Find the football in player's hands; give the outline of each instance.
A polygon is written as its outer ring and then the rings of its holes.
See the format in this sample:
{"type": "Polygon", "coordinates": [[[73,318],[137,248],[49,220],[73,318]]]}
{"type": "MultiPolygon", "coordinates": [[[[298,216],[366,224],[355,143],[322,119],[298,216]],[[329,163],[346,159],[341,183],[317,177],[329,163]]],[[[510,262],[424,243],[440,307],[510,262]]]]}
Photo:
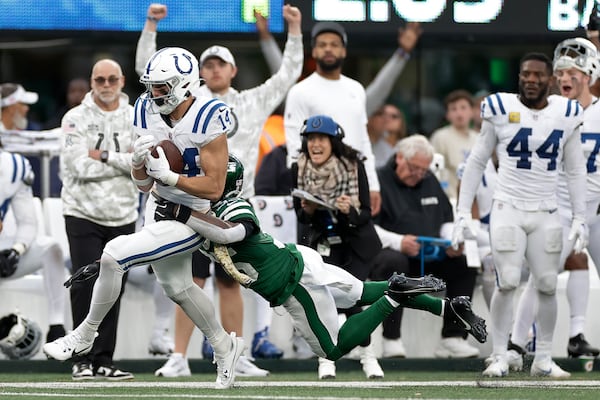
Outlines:
{"type": "Polygon", "coordinates": [[[178,173],[182,173],[184,166],[184,161],[181,153],[177,146],[173,142],[169,140],[161,140],[156,146],[152,148],[151,153],[152,157],[158,158],[159,156],[156,147],[160,146],[163,150],[168,161],[171,171],[178,173]]]}

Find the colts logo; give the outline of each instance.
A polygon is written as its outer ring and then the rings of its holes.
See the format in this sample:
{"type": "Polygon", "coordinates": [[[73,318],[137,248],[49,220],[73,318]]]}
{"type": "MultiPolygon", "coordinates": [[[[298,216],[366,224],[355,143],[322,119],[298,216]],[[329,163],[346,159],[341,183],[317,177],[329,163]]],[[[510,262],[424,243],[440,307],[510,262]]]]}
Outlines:
{"type": "Polygon", "coordinates": [[[277,213],[276,213],[274,214],[273,215],[273,222],[275,227],[281,227],[283,224],[283,219],[281,215],[277,213]]]}
{"type": "Polygon", "coordinates": [[[182,74],[189,74],[193,69],[193,64],[191,60],[191,57],[187,54],[183,53],[179,55],[178,54],[174,54],[172,55],[174,59],[176,70],[182,74]],[[179,65],[179,56],[182,56],[188,61],[189,65],[189,69],[186,71],[182,70],[179,65]]]}

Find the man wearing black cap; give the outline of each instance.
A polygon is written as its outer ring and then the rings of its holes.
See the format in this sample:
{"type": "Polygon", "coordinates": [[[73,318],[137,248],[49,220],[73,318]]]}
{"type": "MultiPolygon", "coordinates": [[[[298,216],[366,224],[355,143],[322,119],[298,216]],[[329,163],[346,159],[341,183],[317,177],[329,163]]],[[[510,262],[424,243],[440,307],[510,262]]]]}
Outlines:
{"type": "Polygon", "coordinates": [[[343,127],[346,134],[343,142],[360,151],[366,156],[365,165],[370,188],[372,213],[376,214],[380,206],[379,184],[375,170],[374,159],[366,127],[367,119],[365,90],[360,83],[342,74],[342,67],[346,54],[347,36],[343,27],[336,22],[319,22],[313,28],[311,34],[312,56],[316,62],[316,71],[305,79],[292,87],[287,96],[284,118],[286,141],[288,149],[288,165],[291,166],[297,156],[301,141],[299,132],[304,120],[312,115],[321,114],[329,115],[343,127]]]}
{"type": "MultiPolygon", "coordinates": [[[[323,114],[331,116],[345,131],[344,143],[360,151],[366,156],[365,165],[369,186],[372,210],[376,213],[380,206],[379,184],[375,170],[374,159],[366,127],[367,119],[365,90],[360,83],[343,75],[341,71],[346,54],[347,37],[344,28],[335,22],[320,22],[313,27],[311,34],[312,56],[316,62],[316,72],[291,88],[287,96],[284,118],[286,140],[288,148],[288,164],[293,163],[298,154],[301,142],[300,129],[305,119],[312,115],[323,114]]],[[[369,377],[383,377],[383,372],[369,347],[361,347],[361,361],[365,374],[369,377]]],[[[319,358],[319,377],[335,376],[335,367],[331,361],[319,358]]]]}

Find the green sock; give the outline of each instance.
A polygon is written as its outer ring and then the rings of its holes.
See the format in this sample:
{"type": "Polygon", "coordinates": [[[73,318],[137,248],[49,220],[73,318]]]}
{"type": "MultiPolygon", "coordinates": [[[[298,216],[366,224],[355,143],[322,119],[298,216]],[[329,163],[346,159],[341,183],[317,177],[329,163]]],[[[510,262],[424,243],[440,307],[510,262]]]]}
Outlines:
{"type": "Polygon", "coordinates": [[[442,314],[444,302],[442,299],[432,296],[426,294],[422,294],[414,297],[408,297],[401,302],[401,306],[409,308],[427,311],[438,316],[442,314]]]}
{"type": "Polygon", "coordinates": [[[363,282],[363,291],[362,295],[360,299],[357,303],[358,306],[365,305],[370,305],[374,303],[379,299],[383,297],[386,290],[388,290],[388,281],[377,281],[375,282],[363,282]]]}
{"type": "Polygon", "coordinates": [[[353,315],[342,325],[338,334],[338,342],[335,350],[327,356],[331,360],[336,360],[366,340],[371,334],[385,318],[390,315],[394,308],[385,298],[381,297],[376,302],[366,309],[357,314],[353,315]]]}

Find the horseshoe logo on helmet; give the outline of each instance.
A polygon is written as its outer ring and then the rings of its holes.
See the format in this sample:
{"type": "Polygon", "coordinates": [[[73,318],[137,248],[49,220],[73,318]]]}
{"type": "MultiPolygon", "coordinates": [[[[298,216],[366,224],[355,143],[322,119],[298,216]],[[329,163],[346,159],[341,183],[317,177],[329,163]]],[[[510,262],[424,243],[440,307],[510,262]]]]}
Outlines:
{"type": "Polygon", "coordinates": [[[193,69],[193,64],[190,56],[184,53],[183,53],[179,55],[175,54],[173,55],[175,64],[175,66],[178,72],[182,74],[189,74],[193,69]],[[179,65],[179,56],[182,56],[189,61],[189,69],[186,71],[182,70],[179,65]]]}

